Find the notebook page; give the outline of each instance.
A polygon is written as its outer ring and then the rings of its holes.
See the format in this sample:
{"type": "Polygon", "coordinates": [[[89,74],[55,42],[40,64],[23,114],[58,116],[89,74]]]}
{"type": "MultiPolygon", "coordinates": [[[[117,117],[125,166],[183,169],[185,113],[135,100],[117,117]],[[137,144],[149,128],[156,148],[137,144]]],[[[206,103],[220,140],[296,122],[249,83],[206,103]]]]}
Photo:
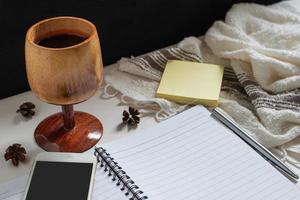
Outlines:
{"type": "MultiPolygon", "coordinates": [[[[218,199],[227,200],[231,199],[235,200],[252,200],[263,199],[274,200],[281,199],[290,200],[299,199],[300,189],[286,178],[245,143],[236,135],[210,116],[210,113],[202,107],[197,106],[161,123],[155,127],[117,141],[103,145],[103,146],[135,182],[146,195],[151,199],[163,200],[164,199],[174,199],[178,200],[183,199],[191,200],[193,199],[214,200],[218,199]]],[[[112,197],[106,199],[116,199],[112,197]]]]}
{"type": "Polygon", "coordinates": [[[97,170],[95,178],[95,183],[94,185],[92,199],[95,200],[118,200],[122,200],[122,199],[126,200],[126,198],[125,196],[116,185],[116,182],[113,182],[111,176],[107,176],[107,172],[105,172],[104,173],[103,168],[101,168],[97,170]]]}

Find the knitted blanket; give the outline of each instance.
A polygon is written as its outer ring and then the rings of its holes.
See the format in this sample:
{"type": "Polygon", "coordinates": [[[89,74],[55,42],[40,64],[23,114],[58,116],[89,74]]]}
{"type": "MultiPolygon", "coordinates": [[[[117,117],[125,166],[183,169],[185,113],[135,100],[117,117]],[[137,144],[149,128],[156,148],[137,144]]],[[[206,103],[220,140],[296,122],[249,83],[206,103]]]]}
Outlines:
{"type": "Polygon", "coordinates": [[[167,60],[175,59],[224,65],[225,69],[219,107],[223,109],[227,114],[261,143],[276,153],[283,160],[299,167],[300,155],[300,139],[296,137],[300,135],[300,28],[300,1],[286,1],[270,6],[263,6],[255,4],[238,4],[233,6],[226,16],[225,21],[216,21],[203,38],[188,37],[176,45],[149,53],[138,57],[122,58],[117,65],[107,72],[105,79],[106,83],[105,94],[112,97],[119,91],[122,95],[121,101],[126,104],[133,105],[142,109],[146,112],[154,112],[157,120],[163,120],[189,107],[189,105],[181,105],[159,98],[155,98],[155,93],[167,60]]]}

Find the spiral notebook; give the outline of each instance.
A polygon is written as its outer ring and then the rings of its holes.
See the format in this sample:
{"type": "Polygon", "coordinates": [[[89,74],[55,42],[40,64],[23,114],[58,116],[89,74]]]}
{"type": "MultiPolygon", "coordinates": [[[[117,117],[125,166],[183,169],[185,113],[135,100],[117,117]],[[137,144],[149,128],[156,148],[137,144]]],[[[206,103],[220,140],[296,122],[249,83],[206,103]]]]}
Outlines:
{"type": "MultiPolygon", "coordinates": [[[[207,110],[200,106],[196,106],[163,122],[154,127],[113,142],[105,144],[94,151],[99,163],[93,193],[93,200],[119,200],[124,199],[141,200],[145,199],[164,200],[230,200],[256,200],[260,199],[275,200],[294,200],[299,199],[300,189],[272,166],[236,135],[213,118],[207,110]]],[[[20,200],[21,192],[10,198],[3,198],[7,200],[20,200]]]]}
{"type": "Polygon", "coordinates": [[[166,199],[179,200],[190,200],[194,199],[209,200],[253,200],[262,199],[275,200],[279,199],[292,200],[299,199],[300,189],[272,166],[236,135],[214,119],[206,109],[200,106],[196,106],[161,123],[155,127],[117,141],[104,145],[96,150],[95,154],[98,158],[102,170],[97,173],[93,199],[100,199],[115,200],[124,199],[123,195],[128,199],[149,199],[162,200],[166,199]],[[116,191],[117,186],[122,192],[116,191]]]}

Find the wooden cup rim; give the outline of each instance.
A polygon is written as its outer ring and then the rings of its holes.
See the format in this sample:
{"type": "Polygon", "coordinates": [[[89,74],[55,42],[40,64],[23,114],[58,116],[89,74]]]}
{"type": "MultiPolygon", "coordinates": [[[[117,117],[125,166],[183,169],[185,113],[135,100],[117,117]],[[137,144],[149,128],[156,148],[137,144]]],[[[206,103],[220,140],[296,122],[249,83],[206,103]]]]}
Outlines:
{"type": "Polygon", "coordinates": [[[26,34],[26,41],[27,41],[31,44],[39,48],[40,48],[53,51],[58,51],[62,50],[73,49],[83,45],[89,42],[97,33],[97,31],[95,25],[91,22],[85,19],[77,17],[69,16],[60,16],[58,17],[53,17],[42,20],[37,22],[31,26],[28,30],[26,34]],[[35,43],[30,36],[30,35],[35,28],[41,24],[47,22],[55,20],[59,20],[62,19],[72,19],[77,20],[83,22],[87,24],[91,27],[92,33],[88,35],[88,37],[83,41],[77,44],[71,46],[60,48],[54,48],[42,46],[35,43]]]}

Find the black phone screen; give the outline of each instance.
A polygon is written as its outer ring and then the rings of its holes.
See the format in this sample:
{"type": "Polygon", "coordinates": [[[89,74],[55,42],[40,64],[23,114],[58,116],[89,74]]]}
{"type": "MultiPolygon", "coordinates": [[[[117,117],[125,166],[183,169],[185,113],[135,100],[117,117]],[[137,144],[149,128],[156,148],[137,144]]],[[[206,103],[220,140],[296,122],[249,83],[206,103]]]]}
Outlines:
{"type": "Polygon", "coordinates": [[[93,167],[93,163],[83,163],[61,162],[37,161],[34,170],[28,191],[27,193],[26,200],[64,200],[68,199],[77,200],[87,200],[92,172],[93,167]]]}

